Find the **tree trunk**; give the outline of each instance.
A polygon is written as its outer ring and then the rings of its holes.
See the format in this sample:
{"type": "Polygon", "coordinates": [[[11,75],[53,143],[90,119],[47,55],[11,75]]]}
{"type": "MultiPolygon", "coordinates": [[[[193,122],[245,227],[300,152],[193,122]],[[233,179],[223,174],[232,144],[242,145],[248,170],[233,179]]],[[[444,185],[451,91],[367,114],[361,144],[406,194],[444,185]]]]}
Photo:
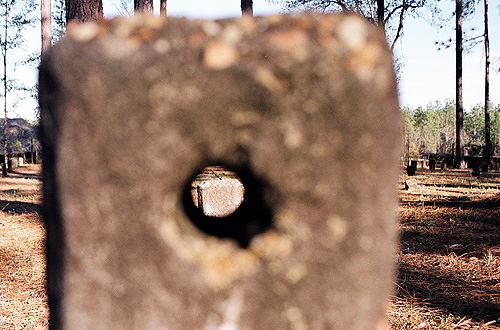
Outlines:
{"type": "Polygon", "coordinates": [[[69,22],[75,20],[80,22],[84,22],[97,21],[103,17],[103,9],[102,0],[66,0],[66,21],[69,22]]]}
{"type": "Polygon", "coordinates": [[[42,46],[41,51],[42,55],[51,47],[52,39],[51,15],[51,0],[41,0],[41,38],[42,46]]]}
{"type": "MultiPolygon", "coordinates": [[[[3,78],[4,86],[3,84],[4,90],[4,126],[3,135],[4,157],[5,169],[8,169],[8,156],[7,151],[8,147],[7,138],[7,126],[8,122],[7,113],[7,92],[8,94],[7,85],[7,43],[2,44],[3,61],[3,65],[4,73],[3,78]]],[[[4,41],[8,40],[8,8],[6,8],[5,15],[5,22],[4,41]]],[[[6,171],[2,174],[7,175],[6,171]]]]}
{"type": "Polygon", "coordinates": [[[35,164],[34,157],[34,142],[33,135],[31,135],[30,144],[31,160],[31,164],[35,164]]]}
{"type": "Polygon", "coordinates": [[[137,13],[153,14],[153,0],[134,0],[134,12],[137,13]]]}
{"type": "Polygon", "coordinates": [[[160,17],[166,17],[167,15],[167,0],[160,0],[160,17]]]}
{"type": "Polygon", "coordinates": [[[380,27],[384,28],[384,33],[385,31],[385,20],[384,13],[385,7],[384,0],[377,0],[377,23],[380,27]]]}
{"type": "Polygon", "coordinates": [[[455,166],[457,168],[465,168],[464,153],[463,120],[463,105],[462,82],[462,32],[463,10],[463,0],[456,0],[456,143],[455,166]]]}
{"type": "Polygon", "coordinates": [[[489,71],[490,61],[489,54],[490,50],[489,45],[489,38],[488,15],[488,0],[484,0],[484,20],[485,18],[484,27],[485,31],[484,33],[485,55],[486,60],[485,63],[485,126],[485,158],[486,166],[490,166],[492,147],[491,149],[490,121],[489,102],[490,104],[489,95],[489,71]]]}
{"type": "Polygon", "coordinates": [[[241,5],[242,15],[248,15],[253,16],[253,0],[241,0],[241,5]]]}

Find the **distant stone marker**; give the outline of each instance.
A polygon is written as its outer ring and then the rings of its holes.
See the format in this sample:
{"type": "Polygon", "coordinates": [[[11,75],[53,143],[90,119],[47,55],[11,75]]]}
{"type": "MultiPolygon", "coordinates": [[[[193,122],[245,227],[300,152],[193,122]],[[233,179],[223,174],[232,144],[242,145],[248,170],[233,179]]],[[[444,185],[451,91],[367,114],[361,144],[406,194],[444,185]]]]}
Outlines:
{"type": "Polygon", "coordinates": [[[43,214],[47,229],[47,281],[52,329],[162,329],[175,330],[218,329],[258,330],[267,329],[385,329],[387,299],[392,291],[397,235],[396,215],[400,126],[398,102],[391,57],[383,34],[355,15],[307,15],[225,20],[215,22],[137,17],[69,27],[67,35],[44,56],[40,69],[40,99],[43,136],[44,205],[43,214]],[[192,180],[204,167],[215,164],[225,166],[238,174],[245,189],[243,202],[233,214],[219,218],[207,216],[192,202],[192,180]]]}
{"type": "Polygon", "coordinates": [[[193,202],[197,208],[201,209],[204,215],[211,217],[225,217],[236,211],[243,201],[244,197],[244,187],[240,180],[235,173],[228,170],[222,167],[207,167],[199,174],[194,179],[191,186],[192,196],[193,202]]]}
{"type": "Polygon", "coordinates": [[[404,184],[405,186],[405,190],[412,191],[414,191],[418,186],[417,181],[414,179],[407,179],[409,180],[405,180],[404,184]]]}

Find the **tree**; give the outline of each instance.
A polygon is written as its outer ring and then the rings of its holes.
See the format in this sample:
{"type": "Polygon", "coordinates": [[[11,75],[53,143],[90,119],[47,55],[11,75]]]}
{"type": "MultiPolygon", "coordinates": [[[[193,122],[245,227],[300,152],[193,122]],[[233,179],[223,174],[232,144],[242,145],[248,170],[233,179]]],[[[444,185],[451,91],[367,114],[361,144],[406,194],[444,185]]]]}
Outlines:
{"type": "Polygon", "coordinates": [[[97,21],[103,17],[103,11],[102,0],[66,0],[66,21],[69,22],[75,20],[80,22],[84,22],[97,21]]]}
{"type": "Polygon", "coordinates": [[[285,9],[300,9],[324,12],[334,12],[336,11],[357,13],[365,17],[371,22],[384,28],[389,39],[391,50],[393,50],[398,39],[402,36],[403,30],[403,24],[405,17],[409,15],[418,16],[421,9],[426,8],[434,15],[438,11],[430,0],[390,0],[386,2],[382,0],[370,0],[366,1],[360,0],[274,0],[274,2],[283,2],[285,9]]]}
{"type": "Polygon", "coordinates": [[[51,10],[51,0],[41,0],[41,39],[42,45],[41,50],[42,56],[51,46],[52,41],[51,10]]]}
{"type": "Polygon", "coordinates": [[[253,0],[241,0],[241,7],[242,15],[248,15],[253,16],[253,0]]]}
{"type": "Polygon", "coordinates": [[[462,34],[463,12],[463,0],[456,0],[456,7],[455,11],[456,19],[456,140],[455,144],[456,148],[455,155],[455,168],[465,168],[464,153],[463,123],[463,104],[462,81],[462,34]]]}
{"type": "Polygon", "coordinates": [[[2,0],[0,3],[1,13],[3,20],[1,25],[3,29],[0,44],[1,51],[3,58],[3,75],[2,79],[3,85],[4,109],[4,122],[3,141],[4,161],[6,168],[8,163],[8,145],[7,126],[8,104],[8,98],[9,92],[15,89],[27,91],[24,86],[16,86],[14,82],[8,79],[8,59],[9,51],[15,48],[20,48],[23,44],[23,37],[22,33],[26,27],[32,25],[35,20],[32,14],[36,8],[36,4],[30,1],[16,0],[2,0]]]}
{"type": "MultiPolygon", "coordinates": [[[[405,151],[409,157],[420,157],[421,153],[430,153],[453,154],[455,147],[455,114],[456,116],[455,100],[446,100],[444,104],[437,102],[430,104],[425,107],[420,107],[413,109],[406,107],[402,108],[403,125],[405,136],[405,151]]],[[[464,150],[468,155],[479,156],[484,149],[485,132],[484,117],[484,105],[481,103],[464,113],[463,132],[464,130],[464,150]]],[[[498,152],[500,145],[499,141],[500,125],[500,104],[495,107],[492,105],[490,112],[491,136],[492,152],[498,152]]]]}
{"type": "Polygon", "coordinates": [[[406,158],[419,158],[422,153],[431,153],[452,154],[454,147],[454,136],[455,110],[454,103],[450,100],[446,100],[444,104],[437,102],[433,104],[429,104],[425,107],[419,107],[415,109],[411,109],[407,107],[402,108],[403,122],[405,137],[405,146],[406,158]]]}
{"type": "Polygon", "coordinates": [[[484,0],[484,35],[485,57],[485,108],[484,114],[485,116],[485,148],[484,153],[486,165],[486,169],[489,167],[491,159],[491,154],[492,148],[491,144],[490,123],[490,116],[489,83],[489,73],[490,61],[489,54],[490,50],[489,45],[489,39],[488,16],[488,0],[484,0]]]}
{"type": "MultiPolygon", "coordinates": [[[[455,167],[460,168],[465,168],[464,153],[464,141],[463,122],[464,118],[462,76],[462,53],[471,49],[478,44],[484,36],[485,46],[489,43],[487,35],[487,1],[485,4],[485,33],[479,36],[468,36],[463,33],[463,21],[474,13],[475,9],[476,0],[455,0],[455,12],[452,14],[455,15],[456,35],[455,45],[456,55],[456,124],[455,163],[455,167]]],[[[485,92],[485,96],[488,100],[484,102],[488,104],[485,107],[485,126],[486,130],[485,135],[485,142],[484,155],[489,164],[491,147],[490,143],[489,130],[486,126],[488,126],[490,121],[487,117],[489,117],[489,86],[489,50],[486,50],[487,54],[486,64],[485,92]]],[[[440,47],[449,48],[453,43],[452,38],[446,42],[436,42],[440,47]]]]}
{"type": "Polygon", "coordinates": [[[167,15],[167,0],[160,0],[160,17],[166,17],[167,15]]]}
{"type": "Polygon", "coordinates": [[[385,20],[384,22],[385,14],[385,1],[383,0],[377,0],[377,24],[383,28],[385,32],[385,20]]]}
{"type": "Polygon", "coordinates": [[[136,13],[140,13],[153,14],[153,0],[134,0],[134,12],[136,13]]]}

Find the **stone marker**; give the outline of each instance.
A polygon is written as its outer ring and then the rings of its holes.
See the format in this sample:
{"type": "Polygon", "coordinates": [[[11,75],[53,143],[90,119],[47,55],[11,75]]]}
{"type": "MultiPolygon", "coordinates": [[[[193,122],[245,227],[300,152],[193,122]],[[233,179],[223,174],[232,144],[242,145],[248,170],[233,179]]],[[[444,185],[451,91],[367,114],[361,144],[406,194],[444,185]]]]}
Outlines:
{"type": "Polygon", "coordinates": [[[44,217],[47,228],[47,280],[52,329],[156,329],[180,330],[211,329],[225,330],[302,329],[385,329],[387,299],[391,295],[397,239],[396,218],[400,122],[392,59],[383,34],[355,15],[306,15],[209,21],[189,21],[185,19],[123,18],[80,26],[68,26],[68,34],[43,58],[40,70],[40,99],[43,133],[44,217]],[[225,166],[239,176],[245,188],[245,199],[237,211],[225,218],[206,217],[191,201],[191,183],[195,175],[208,165],[225,166]]]}
{"type": "Polygon", "coordinates": [[[241,204],[244,198],[244,188],[242,183],[235,173],[228,171],[222,167],[208,167],[196,176],[191,185],[191,191],[193,202],[197,208],[201,209],[204,215],[214,217],[225,217],[233,213],[241,204]]]}
{"type": "Polygon", "coordinates": [[[472,166],[472,170],[471,175],[475,177],[479,177],[480,175],[481,170],[480,169],[480,162],[478,161],[473,161],[472,166]]]}
{"type": "Polygon", "coordinates": [[[417,162],[416,160],[410,160],[409,165],[407,167],[406,171],[408,176],[414,176],[416,174],[417,162]]]}
{"type": "Polygon", "coordinates": [[[242,184],[235,180],[226,180],[222,181],[213,180],[204,182],[198,186],[198,206],[206,216],[219,217],[224,217],[233,213],[238,207],[243,199],[243,195],[242,193],[243,189],[242,184]]]}
{"type": "Polygon", "coordinates": [[[434,159],[429,159],[429,167],[430,171],[435,171],[436,165],[436,160],[434,159]]]}
{"type": "Polygon", "coordinates": [[[414,191],[418,186],[417,180],[415,179],[408,179],[404,181],[405,190],[410,191],[414,191]]]}

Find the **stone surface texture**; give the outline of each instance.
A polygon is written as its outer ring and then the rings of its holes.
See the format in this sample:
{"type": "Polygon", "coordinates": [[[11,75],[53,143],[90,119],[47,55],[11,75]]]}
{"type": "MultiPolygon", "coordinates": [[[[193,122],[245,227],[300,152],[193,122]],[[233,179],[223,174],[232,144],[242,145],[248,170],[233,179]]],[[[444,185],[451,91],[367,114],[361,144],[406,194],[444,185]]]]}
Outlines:
{"type": "Polygon", "coordinates": [[[400,123],[396,88],[391,56],[382,33],[355,15],[307,15],[209,21],[147,17],[121,18],[85,25],[68,25],[67,35],[43,57],[40,72],[40,99],[43,136],[44,214],[47,230],[48,286],[52,329],[259,330],[384,329],[387,300],[392,291],[397,236],[396,213],[400,123]],[[207,165],[225,165],[241,175],[248,196],[233,219],[242,222],[241,231],[248,236],[237,243],[222,221],[216,235],[206,234],[212,229],[193,224],[183,203],[184,190],[190,191],[192,177],[207,165]],[[257,210],[265,210],[272,220],[264,226],[257,210]],[[245,169],[250,181],[236,169],[245,169]]]}

